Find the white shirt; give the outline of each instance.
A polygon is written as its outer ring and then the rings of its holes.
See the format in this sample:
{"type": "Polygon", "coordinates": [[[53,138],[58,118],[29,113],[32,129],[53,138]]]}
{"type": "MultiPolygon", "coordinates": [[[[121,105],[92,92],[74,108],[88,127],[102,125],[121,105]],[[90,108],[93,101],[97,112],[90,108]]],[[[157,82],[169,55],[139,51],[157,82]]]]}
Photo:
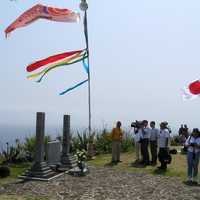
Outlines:
{"type": "Polygon", "coordinates": [[[134,135],[134,139],[135,143],[137,143],[142,139],[143,135],[142,134],[142,130],[140,128],[137,133],[134,135]]]}
{"type": "Polygon", "coordinates": [[[189,136],[185,143],[186,146],[188,146],[188,149],[186,149],[190,152],[194,152],[195,150],[195,154],[196,153],[200,152],[200,148],[190,146],[191,143],[196,143],[194,144],[200,145],[200,137],[196,138],[192,137],[194,136],[189,136]]]}
{"type": "Polygon", "coordinates": [[[166,129],[163,130],[160,130],[158,137],[158,144],[160,148],[166,148],[167,147],[166,144],[167,138],[169,143],[169,141],[170,135],[168,130],[166,129]]]}
{"type": "Polygon", "coordinates": [[[148,127],[147,127],[143,129],[143,138],[146,139],[150,139],[151,131],[152,130],[148,127]]]}
{"type": "Polygon", "coordinates": [[[150,130],[150,141],[157,141],[159,134],[159,129],[155,128],[151,129],[150,130]]]}

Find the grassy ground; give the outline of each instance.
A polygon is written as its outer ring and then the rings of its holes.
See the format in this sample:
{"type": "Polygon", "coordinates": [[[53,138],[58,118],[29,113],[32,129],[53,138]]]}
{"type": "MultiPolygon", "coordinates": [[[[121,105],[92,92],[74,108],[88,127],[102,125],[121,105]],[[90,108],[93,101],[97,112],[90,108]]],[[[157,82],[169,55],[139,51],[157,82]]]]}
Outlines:
{"type": "Polygon", "coordinates": [[[23,163],[21,164],[13,164],[9,165],[10,171],[11,169],[11,173],[9,177],[5,178],[0,178],[0,186],[9,183],[16,181],[16,178],[23,173],[26,169],[30,167],[30,163],[23,163]]]}
{"type": "MultiPolygon", "coordinates": [[[[112,167],[113,169],[126,171],[131,172],[135,172],[146,173],[163,175],[168,176],[178,177],[185,181],[186,177],[186,173],[187,167],[186,159],[186,155],[177,154],[172,156],[172,162],[169,166],[168,164],[168,170],[165,172],[162,171],[157,169],[157,166],[153,167],[154,166],[140,167],[135,167],[131,166],[131,163],[133,163],[135,157],[134,152],[130,152],[126,153],[122,153],[121,156],[121,160],[122,162],[117,165],[110,165],[111,157],[111,155],[109,154],[101,155],[97,156],[95,160],[89,161],[88,164],[94,166],[98,167],[102,167],[106,166],[108,167],[112,167]]],[[[200,181],[200,177],[199,175],[199,179],[200,181]]]]}

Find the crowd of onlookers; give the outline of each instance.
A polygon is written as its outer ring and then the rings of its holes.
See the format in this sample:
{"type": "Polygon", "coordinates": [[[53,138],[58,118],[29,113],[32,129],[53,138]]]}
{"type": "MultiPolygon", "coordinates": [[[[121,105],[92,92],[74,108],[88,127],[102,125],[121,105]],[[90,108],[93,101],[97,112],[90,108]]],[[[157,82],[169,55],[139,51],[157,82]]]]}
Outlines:
{"type": "MultiPolygon", "coordinates": [[[[141,121],[136,121],[131,124],[132,130],[133,139],[135,151],[135,159],[134,163],[136,164],[145,166],[150,165],[154,166],[157,165],[157,159],[160,163],[159,170],[167,170],[167,164],[170,164],[172,159],[169,148],[171,130],[168,126],[168,122],[161,122],[158,129],[156,127],[156,123],[152,120],[149,124],[147,120],[141,121]]],[[[179,131],[179,135],[181,139],[181,142],[184,146],[184,148],[187,153],[187,157],[188,173],[187,171],[188,178],[187,182],[193,184],[197,184],[197,180],[198,168],[200,153],[200,133],[197,128],[193,129],[192,133],[190,135],[189,133],[187,125],[181,125],[179,131]]],[[[117,164],[120,160],[120,146],[123,136],[123,132],[121,128],[122,122],[118,121],[115,128],[114,127],[111,134],[112,142],[112,163],[117,164]]]]}

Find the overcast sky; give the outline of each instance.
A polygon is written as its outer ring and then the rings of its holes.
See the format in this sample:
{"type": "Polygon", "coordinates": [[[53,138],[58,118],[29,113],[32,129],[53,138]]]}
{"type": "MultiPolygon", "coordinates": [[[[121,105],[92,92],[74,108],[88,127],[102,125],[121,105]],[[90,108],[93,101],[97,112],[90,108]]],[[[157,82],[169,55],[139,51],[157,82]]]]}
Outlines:
{"type": "MultiPolygon", "coordinates": [[[[158,122],[164,120],[168,121],[172,127],[177,127],[182,123],[186,123],[191,127],[200,127],[200,99],[183,102],[181,96],[181,88],[200,76],[200,0],[170,0],[166,1],[154,0],[142,0],[138,1],[132,0],[121,1],[111,0],[90,0],[88,14],[89,37],[91,57],[91,70],[92,116],[93,128],[102,127],[104,123],[111,127],[119,119],[126,128],[134,119],[141,119],[154,120],[158,122]]],[[[72,127],[87,127],[88,121],[87,84],[86,84],[64,96],[59,96],[58,93],[87,77],[80,63],[69,67],[63,67],[49,73],[42,83],[38,84],[31,80],[27,80],[26,65],[36,60],[67,51],[85,48],[82,22],[78,24],[58,23],[45,20],[39,20],[27,27],[16,30],[5,40],[4,29],[23,12],[37,3],[41,3],[47,5],[60,8],[68,8],[79,12],[79,0],[43,0],[39,1],[29,0],[20,0],[12,1],[2,0],[0,8],[0,41],[1,63],[0,72],[1,76],[0,83],[1,96],[0,101],[0,125],[35,125],[35,112],[40,111],[46,112],[46,118],[48,126],[61,126],[63,114],[72,114],[72,127]]]]}

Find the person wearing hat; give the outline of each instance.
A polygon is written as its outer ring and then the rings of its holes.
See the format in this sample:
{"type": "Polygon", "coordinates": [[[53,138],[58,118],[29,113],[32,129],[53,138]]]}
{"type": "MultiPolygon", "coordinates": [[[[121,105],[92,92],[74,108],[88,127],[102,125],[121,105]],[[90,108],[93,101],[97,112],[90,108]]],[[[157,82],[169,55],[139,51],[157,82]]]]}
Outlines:
{"type": "Polygon", "coordinates": [[[200,153],[200,133],[198,129],[196,128],[194,128],[192,133],[191,136],[189,136],[185,143],[185,147],[187,148],[187,163],[188,167],[187,174],[188,178],[187,182],[190,184],[194,184],[196,185],[198,184],[197,180],[198,174],[198,168],[200,153]]]}
{"type": "Polygon", "coordinates": [[[112,144],[112,163],[118,164],[116,163],[120,162],[120,147],[122,139],[123,134],[122,131],[121,127],[121,123],[122,122],[118,121],[115,128],[114,127],[111,134],[112,144]]]}
{"type": "Polygon", "coordinates": [[[165,170],[167,169],[167,165],[170,161],[168,159],[170,155],[169,156],[168,150],[170,135],[170,134],[167,128],[167,124],[164,122],[163,121],[160,125],[160,131],[158,136],[158,140],[159,150],[158,157],[161,164],[161,166],[157,168],[160,169],[165,170]]]}

